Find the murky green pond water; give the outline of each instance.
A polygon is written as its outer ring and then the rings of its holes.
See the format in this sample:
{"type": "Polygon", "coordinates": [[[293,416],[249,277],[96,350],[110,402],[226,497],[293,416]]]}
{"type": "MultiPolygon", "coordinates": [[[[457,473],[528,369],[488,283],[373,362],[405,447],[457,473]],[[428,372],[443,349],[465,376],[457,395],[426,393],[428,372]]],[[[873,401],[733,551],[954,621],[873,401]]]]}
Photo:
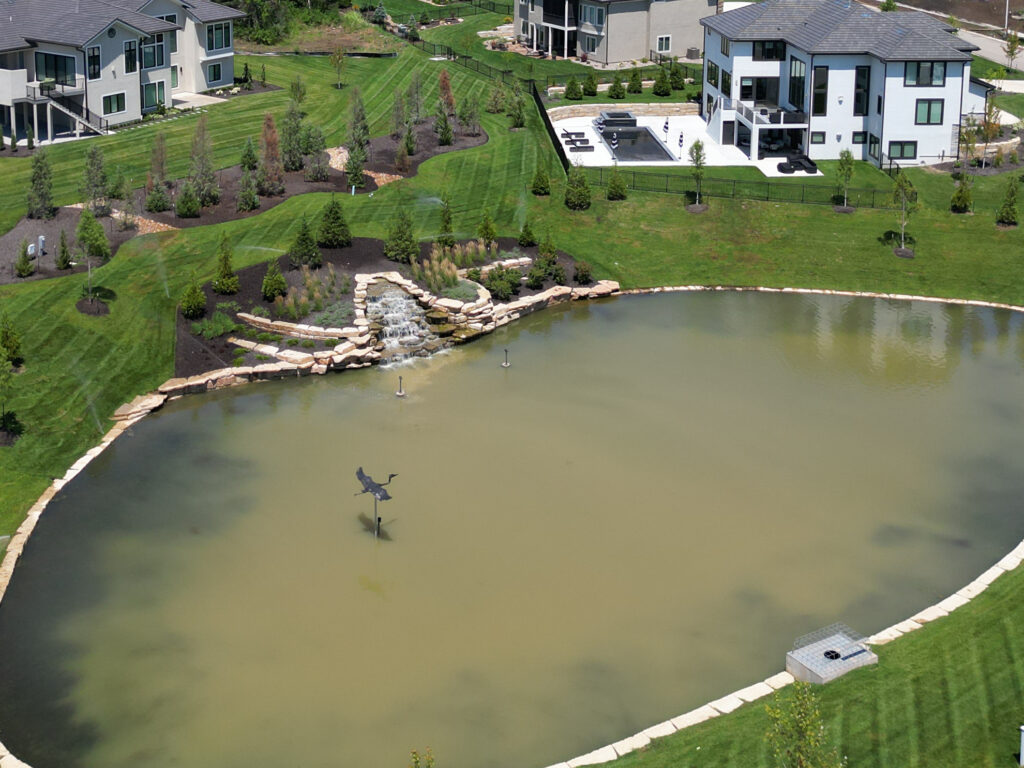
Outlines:
{"type": "Polygon", "coordinates": [[[470,346],[402,370],[409,398],[395,399],[398,372],[377,370],[256,386],[175,402],[119,440],[49,507],[26,551],[0,610],[0,739],[37,768],[97,767],[404,766],[410,749],[432,747],[442,768],[539,768],[600,746],[774,673],[794,637],[837,620],[874,632],[957,590],[1024,536],[1024,322],[1006,312],[824,297],[701,294],[639,297],[542,313],[470,346]],[[374,509],[354,478],[358,466],[379,479],[398,472],[381,510],[392,542],[374,542],[356,518],[374,509]],[[499,367],[504,346],[510,349],[512,368],[499,367]]]}

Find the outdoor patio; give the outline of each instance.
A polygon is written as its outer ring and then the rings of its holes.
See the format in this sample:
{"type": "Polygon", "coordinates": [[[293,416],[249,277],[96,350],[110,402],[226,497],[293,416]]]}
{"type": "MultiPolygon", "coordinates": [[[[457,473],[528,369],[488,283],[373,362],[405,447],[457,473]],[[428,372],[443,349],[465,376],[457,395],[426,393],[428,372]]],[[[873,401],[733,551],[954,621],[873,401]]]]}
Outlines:
{"type": "MultiPolygon", "coordinates": [[[[697,139],[703,143],[707,166],[749,166],[758,168],[767,178],[795,178],[822,175],[820,170],[813,174],[782,174],[777,167],[784,157],[771,157],[760,160],[751,160],[736,146],[718,144],[706,131],[706,124],[701,117],[693,115],[664,117],[637,115],[636,126],[649,128],[655,140],[673,159],[631,161],[619,160],[619,167],[657,167],[690,166],[689,149],[697,139]],[[682,148],[679,142],[680,134],[683,138],[682,148]],[[669,129],[665,133],[666,120],[669,129]]],[[[599,134],[594,124],[595,116],[562,119],[553,123],[559,138],[566,131],[582,134],[594,151],[573,152],[563,143],[570,161],[586,167],[609,167],[616,164],[609,145],[599,134]]],[[[629,104],[610,106],[607,109],[628,110],[629,104]]],[[[613,129],[606,128],[607,134],[613,129]]]]}

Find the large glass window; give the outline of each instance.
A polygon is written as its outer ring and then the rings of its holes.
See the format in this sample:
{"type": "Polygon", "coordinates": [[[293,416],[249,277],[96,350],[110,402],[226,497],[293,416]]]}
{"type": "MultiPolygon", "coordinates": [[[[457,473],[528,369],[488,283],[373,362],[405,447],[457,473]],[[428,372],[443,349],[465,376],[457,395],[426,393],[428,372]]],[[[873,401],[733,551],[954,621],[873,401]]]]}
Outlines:
{"type": "Polygon", "coordinates": [[[170,69],[171,69],[171,88],[178,88],[178,68],[176,65],[172,65],[170,69]]]}
{"type": "Polygon", "coordinates": [[[124,42],[124,65],[126,73],[134,73],[137,69],[137,44],[135,40],[124,42]]]}
{"type": "Polygon", "coordinates": [[[53,79],[57,84],[75,86],[76,72],[75,59],[71,57],[47,53],[35,52],[36,80],[53,79]]]}
{"type": "Polygon", "coordinates": [[[604,17],[605,9],[590,5],[581,5],[581,20],[586,23],[599,27],[604,25],[604,17]]]}
{"type": "Polygon", "coordinates": [[[872,134],[869,134],[869,156],[877,160],[879,159],[880,145],[880,138],[872,134]]]}
{"type": "Polygon", "coordinates": [[[721,53],[725,56],[730,56],[730,40],[723,35],[721,38],[720,47],[721,53]]]}
{"type": "Polygon", "coordinates": [[[165,62],[164,47],[164,37],[162,33],[142,39],[142,67],[145,69],[164,66],[165,62]]]}
{"type": "Polygon", "coordinates": [[[707,80],[710,85],[718,89],[719,81],[719,66],[714,62],[709,60],[707,64],[707,80]]]}
{"type": "Polygon", "coordinates": [[[107,95],[103,97],[103,114],[107,115],[124,112],[126,108],[125,103],[125,93],[107,95]]]}
{"type": "Polygon", "coordinates": [[[916,115],[915,124],[920,125],[941,125],[943,121],[944,105],[944,100],[940,99],[918,99],[916,102],[916,115]]]}
{"type": "Polygon", "coordinates": [[[904,85],[909,86],[923,87],[928,86],[943,86],[945,82],[945,74],[946,62],[906,62],[904,85]]]}
{"type": "Polygon", "coordinates": [[[755,41],[753,44],[753,60],[758,61],[781,61],[785,60],[786,54],[786,46],[784,41],[755,41]]]}
{"type": "Polygon", "coordinates": [[[100,48],[97,46],[87,48],[87,76],[89,80],[95,80],[100,78],[101,69],[100,56],[100,48]]]}
{"type": "Polygon", "coordinates": [[[855,70],[855,84],[853,108],[853,114],[856,116],[865,116],[868,114],[870,94],[870,78],[871,70],[870,66],[857,66],[855,70]]]}
{"type": "Polygon", "coordinates": [[[721,70],[721,85],[720,89],[726,98],[731,98],[732,75],[729,71],[721,70]]]}
{"type": "Polygon", "coordinates": [[[210,51],[223,49],[231,47],[231,26],[230,22],[220,22],[207,25],[207,50],[210,51]]]}
{"type": "Polygon", "coordinates": [[[806,63],[798,58],[792,57],[790,61],[789,94],[789,102],[797,111],[803,111],[805,107],[806,63]]]}
{"type": "Polygon", "coordinates": [[[220,63],[213,63],[208,66],[208,82],[211,84],[219,82],[222,76],[222,67],[220,63]]]}
{"type": "Polygon", "coordinates": [[[816,116],[823,116],[827,114],[828,87],[829,68],[826,66],[817,66],[813,68],[812,83],[812,114],[816,116]]]}
{"type": "Polygon", "coordinates": [[[143,109],[150,109],[165,103],[165,85],[163,81],[154,83],[148,83],[143,86],[143,109]]]}
{"type": "MultiPolygon", "coordinates": [[[[170,53],[176,53],[178,49],[177,42],[177,31],[175,30],[168,33],[168,44],[170,53]]],[[[177,16],[176,14],[169,14],[157,16],[157,18],[176,24],[178,23],[177,16]]]]}
{"type": "Polygon", "coordinates": [[[917,155],[917,141],[892,141],[889,145],[889,155],[891,159],[916,159],[917,155]]]}

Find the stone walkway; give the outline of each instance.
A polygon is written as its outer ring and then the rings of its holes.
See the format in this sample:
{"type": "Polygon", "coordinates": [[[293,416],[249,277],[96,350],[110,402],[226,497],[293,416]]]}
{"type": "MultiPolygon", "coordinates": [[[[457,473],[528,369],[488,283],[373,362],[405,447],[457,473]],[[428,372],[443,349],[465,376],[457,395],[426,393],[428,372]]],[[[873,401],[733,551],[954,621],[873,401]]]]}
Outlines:
{"type": "MultiPolygon", "coordinates": [[[[344,171],[348,156],[348,150],[344,147],[336,147],[326,149],[329,157],[329,164],[331,168],[340,171],[344,171]]],[[[365,175],[373,179],[379,188],[389,183],[403,179],[401,175],[372,171],[364,171],[365,175]]]]}

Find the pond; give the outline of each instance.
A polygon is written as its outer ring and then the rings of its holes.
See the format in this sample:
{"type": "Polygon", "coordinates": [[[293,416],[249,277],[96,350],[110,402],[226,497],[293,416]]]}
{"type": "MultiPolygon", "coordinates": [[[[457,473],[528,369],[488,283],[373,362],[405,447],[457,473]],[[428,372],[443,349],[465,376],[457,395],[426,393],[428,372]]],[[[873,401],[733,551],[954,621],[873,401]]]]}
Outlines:
{"type": "Polygon", "coordinates": [[[616,740],[777,672],[794,637],[839,620],[869,635],[949,595],[997,560],[1024,535],[1015,507],[1024,493],[1024,322],[1005,311],[848,298],[744,294],[663,294],[572,306],[532,315],[478,342],[403,368],[262,384],[176,401],[135,427],[66,488],[42,516],[0,607],[0,740],[34,767],[407,766],[409,750],[431,747],[443,768],[540,768],[616,740]],[[396,472],[380,509],[390,541],[375,541],[358,518],[374,513],[354,474],[359,466],[379,481],[396,472]],[[394,398],[399,372],[409,397],[394,398]]]}

